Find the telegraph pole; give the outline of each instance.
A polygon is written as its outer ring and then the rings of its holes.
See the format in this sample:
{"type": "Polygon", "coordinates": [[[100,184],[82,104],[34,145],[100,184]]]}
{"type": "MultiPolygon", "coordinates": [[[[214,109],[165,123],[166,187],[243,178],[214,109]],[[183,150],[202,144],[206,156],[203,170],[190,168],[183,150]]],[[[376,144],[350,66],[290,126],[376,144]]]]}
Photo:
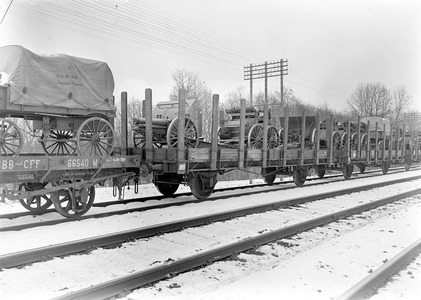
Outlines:
{"type": "Polygon", "coordinates": [[[253,106],[253,79],[265,78],[265,98],[267,98],[267,77],[275,77],[280,76],[281,84],[281,101],[283,101],[283,76],[288,74],[288,60],[284,59],[280,60],[271,62],[266,62],[258,64],[251,64],[244,67],[244,80],[250,80],[250,105],[253,106]]]}
{"type": "Polygon", "coordinates": [[[281,100],[281,104],[284,105],[284,101],[283,84],[283,77],[284,75],[288,75],[288,60],[281,59],[281,67],[280,82],[280,86],[281,100]]]}

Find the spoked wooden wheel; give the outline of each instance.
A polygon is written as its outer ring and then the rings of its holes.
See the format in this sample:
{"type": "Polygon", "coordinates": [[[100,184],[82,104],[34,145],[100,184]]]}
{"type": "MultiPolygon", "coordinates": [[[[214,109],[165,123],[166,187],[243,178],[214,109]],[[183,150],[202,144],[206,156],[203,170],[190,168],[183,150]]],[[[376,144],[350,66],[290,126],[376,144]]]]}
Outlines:
{"type": "MultiPolygon", "coordinates": [[[[24,199],[20,199],[20,202],[25,208],[33,213],[37,214],[45,212],[52,204],[51,197],[49,194],[43,194],[45,195],[33,196],[24,199]]],[[[24,183],[19,185],[19,191],[34,191],[44,189],[48,183],[42,183],[34,182],[32,183],[24,183]]]]}
{"type": "Polygon", "coordinates": [[[104,119],[100,117],[93,117],[84,121],[79,127],[77,131],[76,138],[78,152],[83,156],[110,156],[114,148],[114,131],[110,123],[104,119]]]}
{"type": "Polygon", "coordinates": [[[361,138],[361,150],[367,150],[368,148],[368,138],[367,134],[363,134],[361,138]]]}
{"type": "MultiPolygon", "coordinates": [[[[133,134],[133,143],[135,148],[145,148],[146,144],[146,138],[144,133],[138,132],[135,131],[133,134]]],[[[152,145],[153,148],[162,148],[162,144],[160,143],[153,142],[152,145]]]]}
{"type": "MultiPolygon", "coordinates": [[[[199,144],[198,132],[194,123],[191,119],[186,117],[184,126],[185,138],[185,148],[197,148],[199,144]]],[[[168,128],[167,133],[167,144],[169,148],[178,148],[178,117],[171,122],[168,128]]]]}
{"type": "Polygon", "coordinates": [[[254,124],[250,129],[249,133],[248,134],[248,147],[252,149],[262,149],[263,147],[263,126],[260,124],[254,124]]]}
{"type": "Polygon", "coordinates": [[[267,136],[268,136],[267,141],[267,148],[270,149],[277,148],[279,145],[279,135],[277,130],[274,126],[270,126],[268,127],[267,136]]]}
{"type": "Polygon", "coordinates": [[[90,209],[93,204],[95,197],[95,187],[91,186],[90,188],[83,188],[79,189],[71,188],[63,189],[52,193],[52,199],[55,208],[58,213],[65,217],[72,218],[78,217],[83,215],[90,209]]]}
{"type": "Polygon", "coordinates": [[[72,141],[73,135],[73,131],[52,130],[49,136],[47,137],[42,136],[41,140],[41,144],[43,148],[45,153],[50,156],[62,156],[73,155],[76,150],[76,144],[72,141]]]}
{"type": "Polygon", "coordinates": [[[335,131],[334,133],[333,131],[332,148],[334,150],[340,150],[341,148],[341,137],[339,133],[335,131]]]}
{"type": "Polygon", "coordinates": [[[18,156],[21,151],[23,144],[23,136],[21,131],[17,125],[12,121],[1,118],[0,121],[0,156],[18,156]]]}

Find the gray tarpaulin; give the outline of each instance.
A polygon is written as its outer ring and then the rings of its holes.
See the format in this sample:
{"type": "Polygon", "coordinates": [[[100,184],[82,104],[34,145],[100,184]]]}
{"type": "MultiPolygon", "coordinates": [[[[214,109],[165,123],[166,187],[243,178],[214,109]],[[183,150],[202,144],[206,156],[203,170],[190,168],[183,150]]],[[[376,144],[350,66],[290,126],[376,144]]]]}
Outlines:
{"type": "Polygon", "coordinates": [[[0,47],[0,64],[1,84],[10,86],[10,103],[14,104],[34,106],[67,108],[70,114],[72,109],[85,110],[92,112],[102,112],[115,113],[116,109],[112,104],[114,85],[114,80],[110,69],[106,63],[62,54],[44,56],[36,54],[21,46],[12,45],[0,47]]]}

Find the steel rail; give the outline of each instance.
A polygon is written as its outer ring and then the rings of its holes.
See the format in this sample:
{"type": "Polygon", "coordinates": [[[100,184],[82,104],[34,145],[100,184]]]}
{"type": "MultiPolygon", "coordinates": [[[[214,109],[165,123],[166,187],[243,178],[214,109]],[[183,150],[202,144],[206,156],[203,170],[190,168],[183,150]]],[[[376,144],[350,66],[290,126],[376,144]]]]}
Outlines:
{"type": "Polygon", "coordinates": [[[421,238],[412,244],[399,253],[379,268],[352,287],[347,291],[336,299],[339,300],[360,300],[367,299],[374,294],[377,289],[394,275],[402,269],[412,261],[421,251],[421,238]]]}
{"type": "MultiPolygon", "coordinates": [[[[47,226],[76,221],[94,218],[98,218],[135,212],[140,212],[153,209],[157,209],[175,206],[179,206],[191,203],[198,203],[210,201],[214,201],[224,199],[265,192],[269,190],[264,190],[260,191],[237,193],[234,195],[229,195],[218,197],[212,197],[205,199],[198,200],[200,199],[187,200],[174,203],[164,203],[145,207],[126,209],[88,215],[84,215],[77,218],[64,218],[53,220],[6,226],[0,227],[0,232],[9,231],[16,231],[43,226],[47,226]]],[[[277,187],[272,185],[270,187],[270,191],[285,190],[299,188],[295,186],[289,187],[277,187]]],[[[316,183],[315,185],[320,185],[340,181],[341,180],[336,180],[327,182],[325,181],[316,183]]],[[[228,188],[217,190],[221,192],[224,191],[240,189],[241,188],[232,187],[234,188],[228,188]]],[[[267,185],[261,184],[251,186],[251,188],[260,187],[264,187],[267,185]]],[[[388,184],[402,182],[402,178],[397,181],[392,181],[388,184]]],[[[160,200],[156,197],[147,197],[156,200],[160,200]]],[[[250,188],[250,186],[245,186],[241,189],[250,188]]],[[[316,178],[310,178],[309,180],[319,180],[316,178]]],[[[331,178],[335,176],[343,176],[341,175],[336,175],[326,178],[331,178]]],[[[287,182],[280,182],[283,183],[292,183],[289,181],[287,182]]],[[[186,193],[187,195],[191,195],[191,193],[186,193]]],[[[162,199],[166,197],[161,196],[162,199]]],[[[352,178],[356,180],[358,178],[352,178]]]]}
{"type": "MultiPolygon", "coordinates": [[[[190,192],[185,192],[183,193],[177,193],[172,196],[165,196],[161,195],[142,197],[123,200],[116,200],[104,202],[95,203],[91,206],[96,207],[106,207],[112,205],[126,204],[136,202],[144,202],[152,200],[160,200],[168,198],[175,198],[185,196],[190,196],[193,194],[190,192]]],[[[291,183],[293,183],[293,180],[289,180],[285,181],[275,182],[271,185],[263,183],[253,184],[240,186],[236,186],[216,189],[215,188],[214,193],[251,188],[260,187],[281,185],[291,183]]],[[[46,209],[45,211],[38,213],[27,211],[17,212],[4,214],[0,214],[0,219],[14,219],[19,217],[28,216],[41,215],[52,212],[56,212],[56,209],[46,209]]],[[[312,177],[314,178],[307,178],[306,181],[313,181],[317,180],[341,177],[344,175],[342,174],[334,174],[330,175],[327,175],[322,178],[312,177]]],[[[379,170],[370,170],[363,173],[355,172],[353,174],[363,175],[364,174],[371,174],[364,177],[373,177],[379,175],[374,173],[382,172],[379,170]]],[[[79,220],[88,218],[92,218],[94,216],[84,216],[72,219],[75,220],[79,220]]],[[[399,167],[388,170],[390,171],[398,171],[404,169],[403,167],[399,167]]],[[[413,170],[418,169],[417,165],[416,167],[412,166],[413,170]]],[[[356,178],[351,178],[351,180],[358,179],[356,178]]],[[[336,181],[345,180],[343,179],[339,179],[336,181]]],[[[388,174],[394,174],[393,172],[388,174]]]]}
{"type": "MultiPolygon", "coordinates": [[[[280,208],[337,196],[367,190],[381,186],[391,184],[389,183],[372,184],[361,187],[357,187],[336,191],[315,194],[311,196],[294,198],[287,200],[281,200],[223,212],[185,219],[180,221],[169,222],[137,229],[128,230],[69,242],[17,252],[0,256],[0,269],[5,268],[9,268],[44,260],[54,257],[72,254],[85,251],[93,248],[122,243],[130,240],[148,237],[161,233],[176,231],[184,228],[198,226],[211,222],[221,221],[254,213],[259,213],[280,208]]],[[[400,179],[399,181],[407,181],[407,179],[400,179]]]]}
{"type": "Polygon", "coordinates": [[[156,281],[171,277],[177,274],[191,270],[226,258],[230,256],[268,243],[307,230],[351,216],[410,196],[421,193],[421,188],[407,192],[378,200],[309,220],[277,230],[220,247],[215,249],[202,252],[176,261],[167,265],[163,265],[137,272],[109,281],[73,292],[54,298],[56,300],[79,299],[103,299],[119,295],[123,295],[134,289],[156,281]]]}

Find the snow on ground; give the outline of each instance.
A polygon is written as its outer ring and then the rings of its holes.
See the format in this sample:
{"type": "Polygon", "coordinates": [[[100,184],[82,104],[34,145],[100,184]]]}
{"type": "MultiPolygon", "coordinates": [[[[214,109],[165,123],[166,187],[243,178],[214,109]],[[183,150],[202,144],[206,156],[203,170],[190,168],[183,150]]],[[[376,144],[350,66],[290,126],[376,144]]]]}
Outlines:
{"type": "MultiPolygon", "coordinates": [[[[421,236],[421,224],[418,219],[421,212],[421,197],[415,197],[404,205],[396,205],[390,210],[378,209],[376,214],[368,212],[364,221],[360,218],[355,218],[330,225],[275,243],[261,247],[254,253],[245,253],[227,262],[218,262],[196,271],[180,275],[151,287],[140,289],[129,295],[127,299],[253,299],[257,298],[264,299],[330,299],[339,295],[380,265],[384,259],[389,259],[421,236]]],[[[97,249],[88,254],[59,258],[18,269],[3,270],[0,274],[0,299],[27,299],[27,295],[31,295],[31,299],[48,299],[83,286],[97,283],[108,278],[115,278],[136,270],[136,265],[152,266],[169,258],[176,259],[175,246],[189,243],[195,235],[195,228],[188,234],[176,234],[173,240],[174,248],[168,247],[167,235],[128,243],[117,249],[97,249]],[[21,287],[26,284],[24,293],[21,287]],[[99,268],[101,273],[94,272],[99,268]]],[[[40,246],[67,240],[144,226],[197,214],[197,203],[183,206],[97,219],[93,219],[8,233],[0,233],[1,253],[40,246]]],[[[273,193],[266,187],[267,193],[251,197],[240,197],[200,204],[200,214],[235,208],[241,205],[251,205],[278,200],[280,195],[285,199],[313,194],[343,187],[344,181],[320,186],[307,185],[302,188],[273,193]]],[[[364,179],[363,184],[416,174],[413,172],[364,179]]],[[[402,281],[403,287],[395,289],[405,291],[410,283],[421,283],[419,273],[413,272],[414,278],[402,281]]],[[[347,187],[362,185],[361,180],[346,181],[347,187]]],[[[387,192],[383,189],[378,198],[398,190],[397,186],[387,192]]],[[[419,186],[421,182],[417,181],[405,185],[406,189],[419,186]]],[[[402,299],[419,294],[420,290],[415,288],[411,295],[404,295],[402,299]]],[[[208,244],[202,247],[212,247],[212,241],[202,237],[208,244]]],[[[372,201],[376,196],[375,192],[368,195],[372,201]]],[[[111,192],[104,189],[96,195],[111,192]]],[[[362,194],[356,200],[362,200],[362,194]]]]}

